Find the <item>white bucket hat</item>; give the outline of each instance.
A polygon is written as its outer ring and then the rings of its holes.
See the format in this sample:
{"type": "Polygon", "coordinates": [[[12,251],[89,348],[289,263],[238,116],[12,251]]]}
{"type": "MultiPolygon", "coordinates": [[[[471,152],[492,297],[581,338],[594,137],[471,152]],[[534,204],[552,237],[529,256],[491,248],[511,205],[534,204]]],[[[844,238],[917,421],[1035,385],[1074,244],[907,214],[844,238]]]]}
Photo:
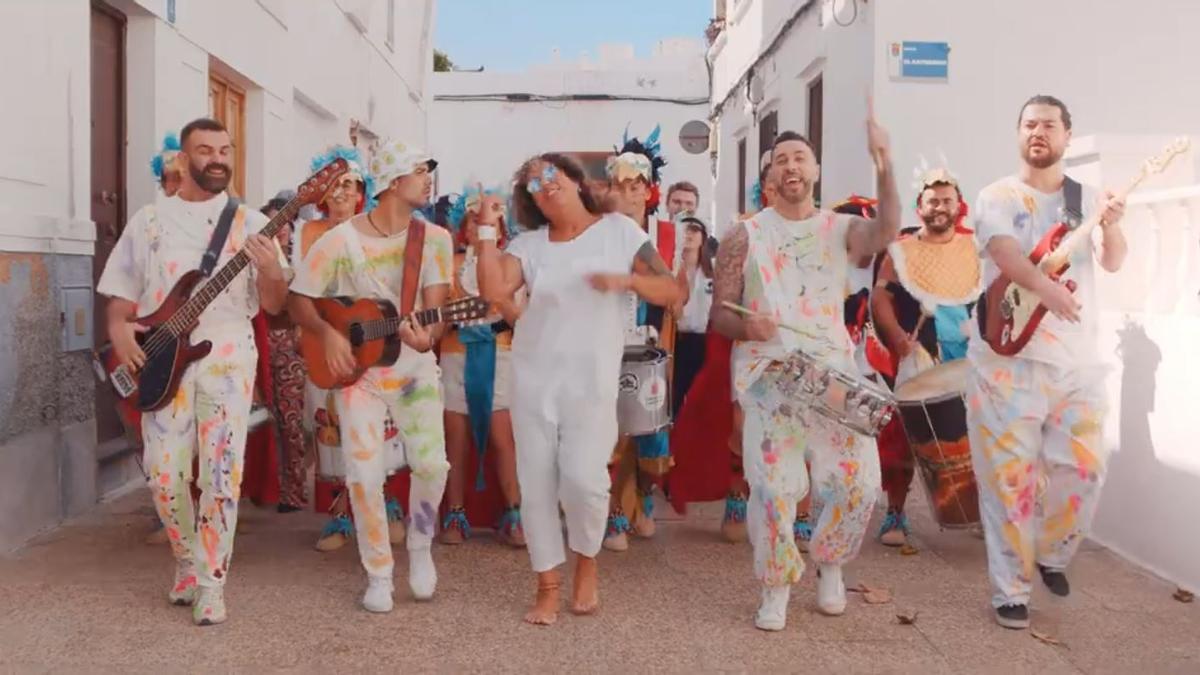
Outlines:
{"type": "Polygon", "coordinates": [[[437,162],[424,151],[395,140],[386,140],[374,155],[369,169],[374,183],[374,193],[370,197],[376,197],[389,188],[395,179],[414,173],[419,166],[426,165],[430,172],[437,168],[437,162]]]}

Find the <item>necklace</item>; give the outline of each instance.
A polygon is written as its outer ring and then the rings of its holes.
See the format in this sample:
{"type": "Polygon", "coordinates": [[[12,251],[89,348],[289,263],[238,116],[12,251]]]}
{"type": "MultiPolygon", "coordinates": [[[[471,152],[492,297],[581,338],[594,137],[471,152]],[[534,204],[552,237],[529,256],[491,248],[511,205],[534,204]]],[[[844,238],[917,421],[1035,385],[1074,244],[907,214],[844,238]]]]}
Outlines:
{"type": "Polygon", "coordinates": [[[368,222],[375,231],[383,238],[389,238],[391,235],[382,231],[374,222],[371,213],[367,213],[367,218],[368,222]]]}

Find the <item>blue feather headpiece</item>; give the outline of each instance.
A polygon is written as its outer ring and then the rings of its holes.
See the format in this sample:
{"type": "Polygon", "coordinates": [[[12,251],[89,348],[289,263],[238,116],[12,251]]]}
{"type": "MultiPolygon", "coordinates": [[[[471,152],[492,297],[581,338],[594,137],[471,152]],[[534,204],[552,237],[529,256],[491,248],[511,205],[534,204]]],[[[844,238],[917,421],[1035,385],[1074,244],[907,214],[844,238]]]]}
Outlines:
{"type": "Polygon", "coordinates": [[[365,169],[365,163],[358,149],[339,145],[331,148],[324,153],[313,158],[310,163],[310,173],[315,173],[334,160],[341,158],[346,160],[350,165],[350,173],[360,180],[364,184],[366,198],[362,212],[367,213],[376,206],[377,201],[371,196],[374,192],[374,182],[372,176],[365,169]]]}
{"type": "Polygon", "coordinates": [[[156,181],[161,182],[166,167],[168,163],[173,162],[176,157],[182,148],[177,135],[173,132],[169,132],[164,137],[160,152],[152,158],[150,165],[156,181]]]}
{"type": "Polygon", "coordinates": [[[756,211],[760,211],[764,208],[762,199],[763,195],[762,189],[762,185],[760,181],[756,181],[750,189],[749,200],[755,212],[756,211]]]}

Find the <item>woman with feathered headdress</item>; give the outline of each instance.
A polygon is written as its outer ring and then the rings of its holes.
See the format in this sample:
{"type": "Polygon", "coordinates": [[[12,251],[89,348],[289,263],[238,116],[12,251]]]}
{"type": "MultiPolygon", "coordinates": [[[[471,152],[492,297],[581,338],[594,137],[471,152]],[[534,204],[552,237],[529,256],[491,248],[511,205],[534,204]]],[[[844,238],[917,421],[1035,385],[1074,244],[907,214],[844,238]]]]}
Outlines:
{"type": "MultiPolygon", "coordinates": [[[[310,425],[317,454],[317,473],[314,485],[314,509],[318,512],[328,512],[331,517],[323,529],[315,547],[321,551],[334,551],[345,545],[354,532],[345,480],[345,469],[340,454],[341,438],[338,413],[329,391],[320,389],[310,381],[306,383],[305,404],[305,422],[310,425]]],[[[356,214],[368,211],[374,206],[372,177],[364,168],[365,163],[357,149],[341,146],[336,146],[311,160],[311,169],[314,173],[336,159],[346,159],[350,170],[341,177],[317,207],[322,214],[321,218],[303,223],[296,231],[294,255],[297,266],[316,241],[327,232],[356,214]]],[[[403,542],[405,536],[403,507],[404,480],[396,473],[385,485],[390,540],[394,545],[403,542]]],[[[385,424],[385,431],[396,444],[400,442],[395,424],[385,424]]]]}
{"type": "MultiPolygon", "coordinates": [[[[470,534],[465,486],[469,466],[468,447],[473,443],[476,449],[474,488],[478,493],[485,490],[485,455],[490,446],[495,455],[495,468],[504,507],[497,526],[497,536],[510,546],[521,547],[526,544],[520,516],[520,490],[517,482],[515,445],[509,408],[512,328],[521,312],[517,300],[506,300],[495,304],[493,312],[485,323],[447,328],[439,345],[445,411],[446,451],[450,467],[446,491],[448,509],[442,523],[442,543],[461,544],[470,534]]],[[[484,189],[480,185],[466,188],[452,204],[446,217],[455,242],[454,270],[450,300],[478,295],[476,244],[481,210],[487,208],[503,211],[501,204],[506,200],[500,189],[484,189]]],[[[510,228],[511,219],[500,212],[497,245],[502,248],[515,234],[510,228]]],[[[488,517],[472,512],[475,518],[488,517]]]]}

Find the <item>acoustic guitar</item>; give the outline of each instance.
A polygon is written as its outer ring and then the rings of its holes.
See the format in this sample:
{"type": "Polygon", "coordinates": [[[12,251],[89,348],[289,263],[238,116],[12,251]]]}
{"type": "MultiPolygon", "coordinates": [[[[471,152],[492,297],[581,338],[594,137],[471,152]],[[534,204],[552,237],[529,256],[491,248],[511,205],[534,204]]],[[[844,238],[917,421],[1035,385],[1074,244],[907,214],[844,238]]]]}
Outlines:
{"type": "MultiPolygon", "coordinates": [[[[1005,274],[1000,274],[988,287],[984,293],[983,338],[998,355],[1011,356],[1018,354],[1028,343],[1048,311],[1035,294],[1015,284],[1005,274]]],[[[1072,252],[1090,239],[1096,226],[1102,223],[1099,211],[1072,230],[1067,223],[1058,223],[1042,238],[1029,256],[1030,261],[1052,280],[1058,282],[1069,267],[1069,258],[1072,252]]],[[[1137,175],[1117,196],[1124,198],[1135,190],[1149,175],[1163,172],[1174,158],[1186,151],[1191,146],[1187,138],[1179,138],[1165,148],[1161,154],[1146,161],[1137,175]]],[[[1069,279],[1064,284],[1070,291],[1075,292],[1075,283],[1069,279]]]]}
{"type": "MultiPolygon", "coordinates": [[[[132,321],[148,328],[136,338],[146,357],[144,365],[135,372],[119,362],[110,342],[106,343],[94,352],[94,366],[99,379],[110,383],[118,397],[118,413],[127,424],[138,418],[138,411],[147,412],[161,409],[174,399],[184,372],[193,363],[207,356],[213,347],[211,341],[205,340],[192,345],[189,338],[202,312],[227,288],[251,262],[248,254],[243,248],[197,291],[192,292],[204,277],[198,269],[184,274],[155,311],[132,321]]],[[[294,220],[303,206],[320,202],[336,180],[348,170],[347,162],[340,158],[328,164],[298,187],[296,196],[283,207],[259,233],[273,239],[282,228],[294,220]]]]}
{"type": "Polygon", "coordinates": [[[355,372],[347,377],[339,378],[330,371],[325,356],[325,346],[322,337],[309,331],[302,331],[299,345],[300,353],[306,364],[310,381],[324,389],[341,388],[355,383],[369,367],[389,366],[395,363],[402,349],[402,343],[397,332],[402,322],[408,321],[421,326],[443,323],[466,325],[480,322],[488,313],[491,304],[479,297],[466,297],[435,308],[416,311],[407,317],[401,317],[393,303],[382,299],[355,299],[347,297],[314,298],[316,312],[339,333],[349,339],[356,364],[355,372]]]}

